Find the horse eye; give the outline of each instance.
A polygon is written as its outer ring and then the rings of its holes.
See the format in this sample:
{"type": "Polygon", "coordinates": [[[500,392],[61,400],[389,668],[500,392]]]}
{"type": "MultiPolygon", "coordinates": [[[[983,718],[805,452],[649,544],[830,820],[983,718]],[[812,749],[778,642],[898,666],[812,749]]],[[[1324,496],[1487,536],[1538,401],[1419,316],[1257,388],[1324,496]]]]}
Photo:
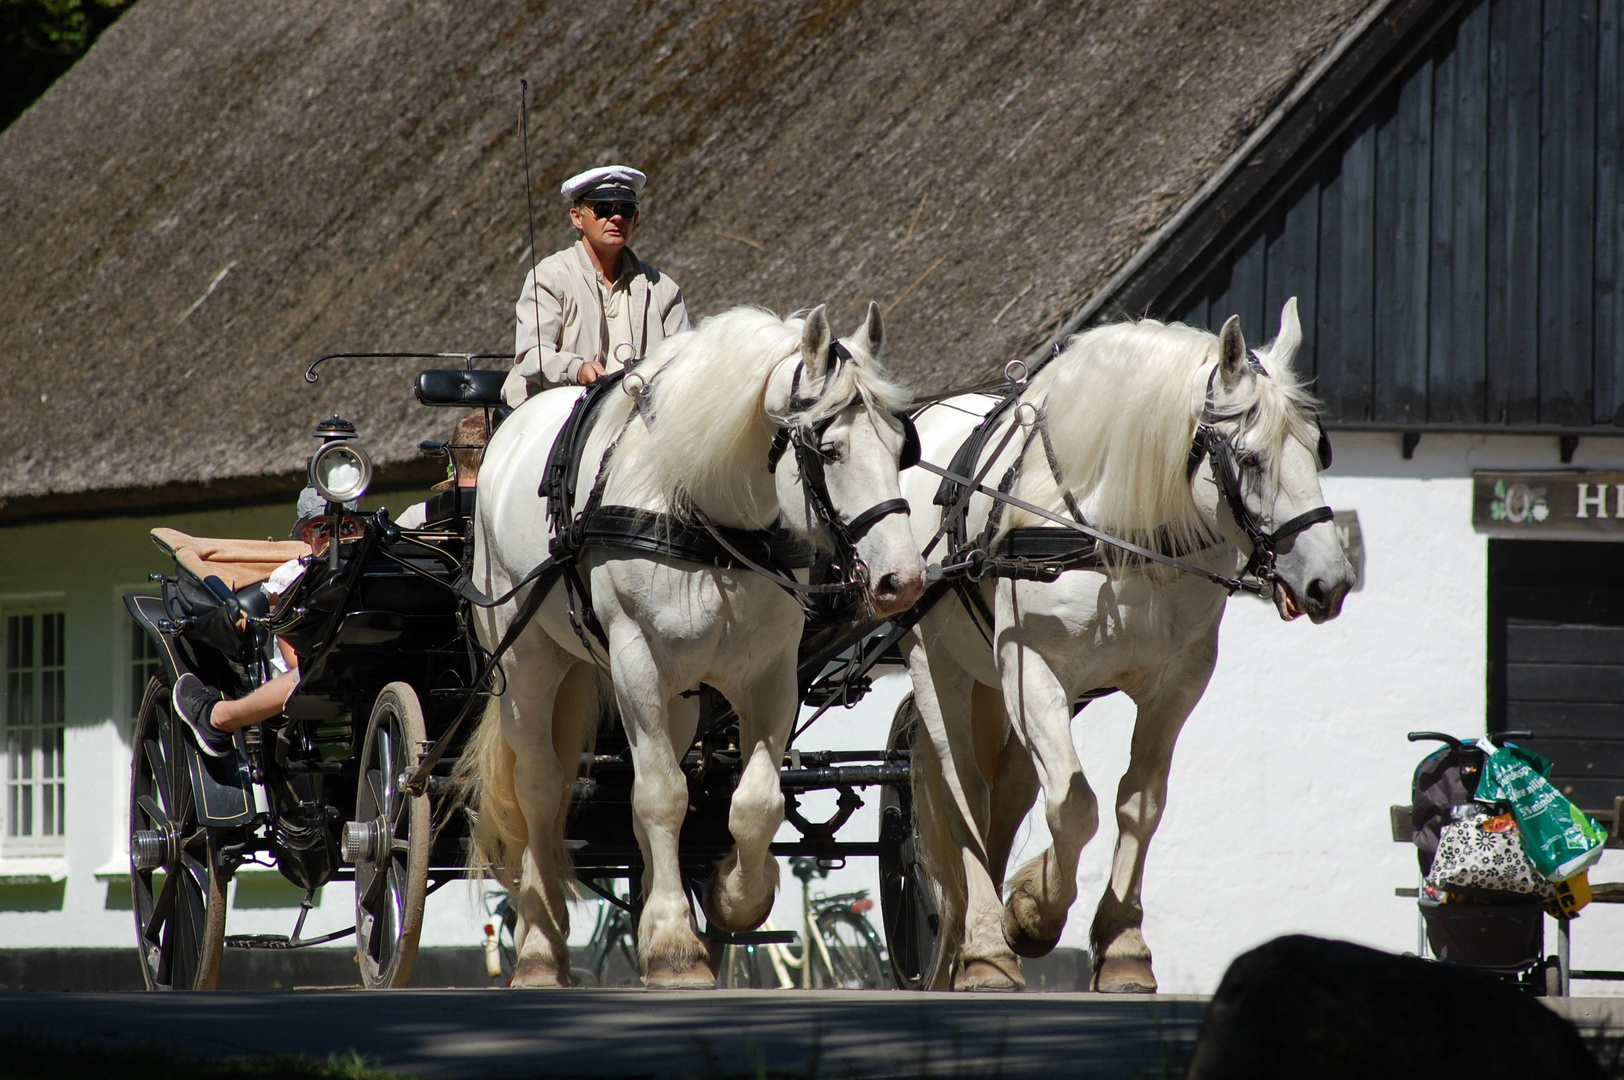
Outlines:
{"type": "Polygon", "coordinates": [[[827,443],[820,445],[819,450],[820,455],[832,461],[839,461],[841,456],[839,447],[833,443],[827,443]]]}
{"type": "Polygon", "coordinates": [[[1261,460],[1260,455],[1256,452],[1249,452],[1242,456],[1240,462],[1243,467],[1255,469],[1260,466],[1261,460]]]}

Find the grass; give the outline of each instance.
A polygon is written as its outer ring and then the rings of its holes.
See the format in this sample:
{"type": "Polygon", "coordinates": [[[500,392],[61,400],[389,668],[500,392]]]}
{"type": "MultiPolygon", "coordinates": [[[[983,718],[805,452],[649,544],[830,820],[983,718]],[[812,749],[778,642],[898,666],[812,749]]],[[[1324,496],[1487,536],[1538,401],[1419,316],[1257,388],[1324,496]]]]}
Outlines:
{"type": "Polygon", "coordinates": [[[381,1070],[353,1051],[346,1055],[332,1055],[323,1063],[300,1057],[271,1056],[204,1059],[192,1057],[174,1049],[156,1046],[116,1047],[81,1045],[68,1048],[15,1039],[0,1038],[0,1080],[86,1080],[116,1077],[120,1080],[295,1080],[405,1080],[400,1075],[381,1070]]]}

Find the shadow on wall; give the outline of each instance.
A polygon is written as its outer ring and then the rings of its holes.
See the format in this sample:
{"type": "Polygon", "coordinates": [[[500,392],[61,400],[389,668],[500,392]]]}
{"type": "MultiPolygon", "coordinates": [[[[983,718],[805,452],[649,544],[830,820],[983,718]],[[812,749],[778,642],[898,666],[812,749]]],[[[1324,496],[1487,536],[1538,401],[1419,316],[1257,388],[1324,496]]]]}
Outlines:
{"type": "Polygon", "coordinates": [[[53,911],[62,910],[64,903],[66,880],[57,881],[0,883],[0,911],[53,911]]]}

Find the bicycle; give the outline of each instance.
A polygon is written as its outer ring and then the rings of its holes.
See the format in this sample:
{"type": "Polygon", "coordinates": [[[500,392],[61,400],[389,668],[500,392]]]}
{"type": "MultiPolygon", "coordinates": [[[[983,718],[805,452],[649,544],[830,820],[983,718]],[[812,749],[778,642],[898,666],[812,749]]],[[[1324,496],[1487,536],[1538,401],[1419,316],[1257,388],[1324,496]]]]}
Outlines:
{"type": "MultiPolygon", "coordinates": [[[[811,896],[810,888],[812,877],[826,878],[830,868],[811,858],[791,858],[791,871],[802,883],[804,915],[800,949],[787,944],[731,945],[724,948],[719,964],[719,984],[730,988],[805,989],[878,989],[895,987],[879,936],[864,914],[874,907],[865,890],[829,895],[811,896]]],[[[770,920],[761,929],[775,930],[770,920]]]]}

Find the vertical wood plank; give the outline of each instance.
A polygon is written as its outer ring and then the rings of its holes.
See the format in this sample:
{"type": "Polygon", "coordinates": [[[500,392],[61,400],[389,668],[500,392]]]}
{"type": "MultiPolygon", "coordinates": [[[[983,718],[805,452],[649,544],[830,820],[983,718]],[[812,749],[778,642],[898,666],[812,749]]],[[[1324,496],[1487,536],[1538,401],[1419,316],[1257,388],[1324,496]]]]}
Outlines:
{"type": "Polygon", "coordinates": [[[1264,344],[1263,318],[1264,292],[1264,259],[1267,240],[1265,228],[1260,227],[1237,248],[1231,271],[1229,297],[1230,310],[1226,312],[1214,311],[1213,315],[1221,321],[1232,314],[1240,315],[1243,333],[1250,348],[1264,344]]]}
{"type": "Polygon", "coordinates": [[[1434,422],[1485,422],[1486,264],[1489,4],[1473,6],[1460,21],[1451,51],[1437,66],[1433,184],[1434,207],[1430,317],[1428,417],[1434,422]]]}
{"type": "Polygon", "coordinates": [[[1539,342],[1538,293],[1540,66],[1541,13],[1539,0],[1493,0],[1490,13],[1490,103],[1486,373],[1489,423],[1536,423],[1539,419],[1539,342]]]}
{"type": "Polygon", "coordinates": [[[1427,420],[1452,421],[1459,396],[1455,368],[1456,309],[1448,300],[1455,292],[1456,260],[1453,207],[1457,202],[1456,177],[1457,126],[1459,122],[1461,57],[1456,42],[1451,41],[1435,55],[1433,67],[1434,84],[1433,151],[1431,166],[1431,196],[1438,211],[1431,215],[1429,262],[1429,295],[1435,301],[1428,305],[1427,420]]]}
{"type": "Polygon", "coordinates": [[[1338,312],[1336,318],[1339,351],[1344,368],[1336,416],[1348,420],[1371,420],[1372,398],[1374,251],[1374,209],[1376,129],[1373,110],[1357,120],[1344,145],[1339,181],[1337,229],[1340,249],[1338,312]]]}
{"type": "Polygon", "coordinates": [[[1323,404],[1327,418],[1345,420],[1365,418],[1346,411],[1346,395],[1351,366],[1346,355],[1341,307],[1341,267],[1342,263],[1341,224],[1341,154],[1334,151],[1328,154],[1319,181],[1319,258],[1316,277],[1317,308],[1314,325],[1316,348],[1316,392],[1323,404]]]}
{"type": "Polygon", "coordinates": [[[1540,421],[1545,423],[1588,424],[1593,414],[1593,344],[1596,79],[1596,0],[1551,0],[1544,13],[1540,188],[1539,297],[1540,331],[1540,421]]]}
{"type": "Polygon", "coordinates": [[[1624,425],[1624,28],[1624,0],[1601,0],[1598,12],[1598,50],[1597,91],[1595,318],[1594,365],[1596,385],[1595,422],[1624,425]]]}
{"type": "Polygon", "coordinates": [[[1315,269],[1319,254],[1319,196],[1318,169],[1288,194],[1279,233],[1270,243],[1266,261],[1265,318],[1267,331],[1272,336],[1278,332],[1278,319],[1284,303],[1294,295],[1298,300],[1298,313],[1303,333],[1303,342],[1294,363],[1295,370],[1306,380],[1316,375],[1315,355],[1317,298],[1315,284],[1315,269]]]}
{"type": "Polygon", "coordinates": [[[1401,84],[1391,113],[1378,122],[1376,132],[1374,359],[1373,407],[1376,420],[1420,421],[1426,417],[1427,251],[1430,235],[1431,136],[1433,75],[1432,57],[1424,56],[1401,84]]]}

